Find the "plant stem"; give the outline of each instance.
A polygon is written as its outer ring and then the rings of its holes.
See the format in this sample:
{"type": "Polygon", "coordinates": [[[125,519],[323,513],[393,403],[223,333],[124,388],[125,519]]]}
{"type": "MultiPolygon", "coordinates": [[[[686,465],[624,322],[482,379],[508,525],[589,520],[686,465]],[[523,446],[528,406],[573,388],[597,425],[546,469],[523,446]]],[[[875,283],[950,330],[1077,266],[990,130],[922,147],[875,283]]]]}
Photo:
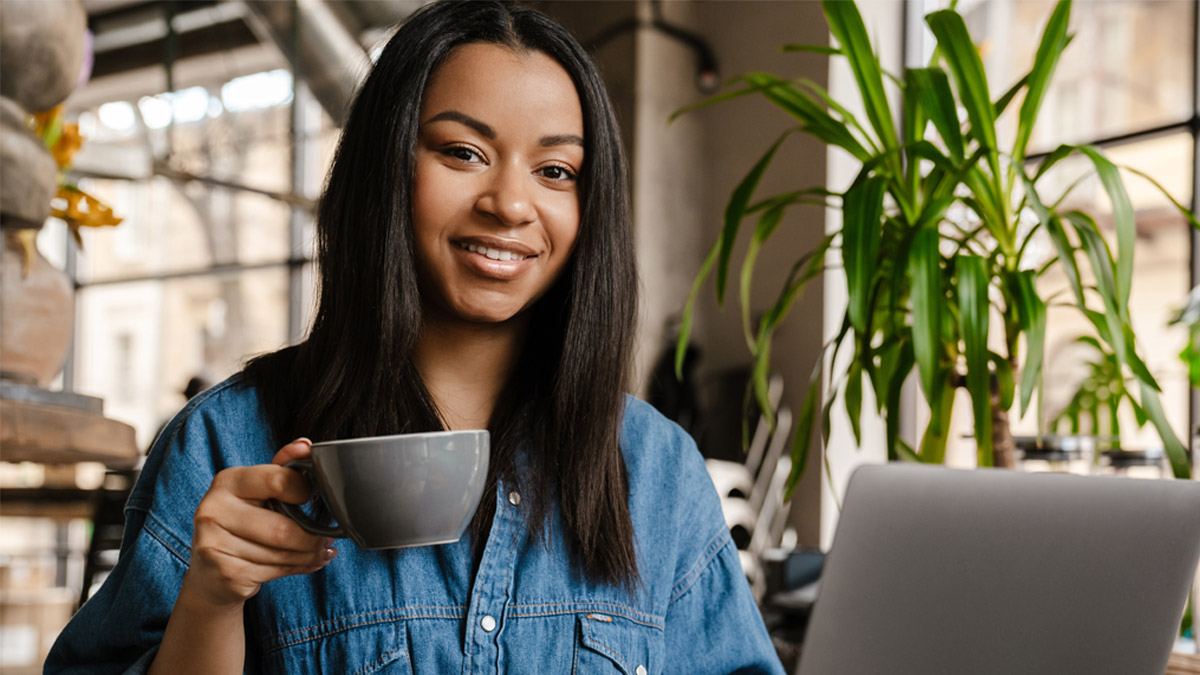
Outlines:
{"type": "Polygon", "coordinates": [[[1008,411],[1001,408],[998,380],[994,376],[991,380],[992,439],[994,463],[994,467],[1012,469],[1016,467],[1015,460],[1016,447],[1009,423],[1008,411]]]}

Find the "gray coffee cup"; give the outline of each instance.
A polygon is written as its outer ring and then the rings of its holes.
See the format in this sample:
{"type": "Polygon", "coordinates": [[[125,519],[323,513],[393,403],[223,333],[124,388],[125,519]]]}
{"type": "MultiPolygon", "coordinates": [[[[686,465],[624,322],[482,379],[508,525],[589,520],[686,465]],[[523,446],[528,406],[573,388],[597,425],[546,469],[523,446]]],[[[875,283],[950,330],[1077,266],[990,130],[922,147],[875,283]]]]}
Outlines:
{"type": "Polygon", "coordinates": [[[292,460],[283,466],[307,473],[338,523],[330,527],[315,521],[297,505],[278,502],[283,511],[309,533],[334,538],[350,538],[362,549],[382,549],[451,543],[460,540],[480,501],[486,479],[489,460],[489,433],[483,430],[407,434],[314,443],[311,458],[292,460]]]}

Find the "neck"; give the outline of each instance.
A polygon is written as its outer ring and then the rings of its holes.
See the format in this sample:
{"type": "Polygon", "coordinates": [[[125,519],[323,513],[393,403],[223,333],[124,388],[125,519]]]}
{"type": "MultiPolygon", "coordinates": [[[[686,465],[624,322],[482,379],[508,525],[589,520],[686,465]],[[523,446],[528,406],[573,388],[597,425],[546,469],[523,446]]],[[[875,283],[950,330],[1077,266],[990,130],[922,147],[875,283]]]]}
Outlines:
{"type": "Polygon", "coordinates": [[[487,429],[498,400],[515,369],[524,344],[528,323],[527,317],[521,316],[500,324],[474,324],[446,321],[430,312],[424,318],[414,353],[414,363],[426,387],[449,429],[487,429]]]}

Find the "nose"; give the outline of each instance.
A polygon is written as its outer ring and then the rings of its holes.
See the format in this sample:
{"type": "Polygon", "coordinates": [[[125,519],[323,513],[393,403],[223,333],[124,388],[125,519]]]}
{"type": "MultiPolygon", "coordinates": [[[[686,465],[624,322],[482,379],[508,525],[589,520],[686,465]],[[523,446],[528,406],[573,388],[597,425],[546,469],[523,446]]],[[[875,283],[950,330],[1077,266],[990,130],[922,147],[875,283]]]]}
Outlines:
{"type": "Polygon", "coordinates": [[[499,223],[509,227],[530,223],[535,217],[530,175],[519,166],[495,166],[488,174],[488,182],[476,202],[476,209],[480,212],[495,218],[499,223]]]}

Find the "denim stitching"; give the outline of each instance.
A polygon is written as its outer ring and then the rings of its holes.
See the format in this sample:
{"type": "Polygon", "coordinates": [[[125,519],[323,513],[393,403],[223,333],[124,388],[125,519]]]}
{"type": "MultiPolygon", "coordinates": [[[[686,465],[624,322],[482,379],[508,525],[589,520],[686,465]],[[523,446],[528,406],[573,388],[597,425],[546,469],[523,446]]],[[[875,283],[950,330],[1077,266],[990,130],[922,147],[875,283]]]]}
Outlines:
{"type": "MultiPolygon", "coordinates": [[[[531,613],[513,613],[509,615],[515,618],[525,618],[549,616],[557,616],[567,614],[576,614],[579,610],[562,610],[558,611],[551,611],[531,613]]],[[[659,630],[663,630],[663,626],[658,624],[646,622],[617,612],[612,612],[612,614],[643,626],[654,628],[659,630]]]]}
{"type": "Polygon", "coordinates": [[[577,639],[573,641],[574,647],[572,659],[572,664],[571,675],[578,675],[578,664],[579,654],[581,650],[580,646],[583,640],[583,636],[582,633],[583,629],[579,622],[576,622],[576,630],[578,633],[577,639]]]}
{"type": "Polygon", "coordinates": [[[404,650],[404,648],[398,648],[384,654],[376,661],[366,666],[353,675],[360,675],[377,666],[393,655],[404,650]]]}
{"type": "Polygon", "coordinates": [[[596,606],[601,607],[615,607],[636,615],[658,621],[662,621],[665,617],[657,615],[638,611],[631,607],[617,603],[601,602],[554,602],[552,603],[516,604],[512,605],[513,609],[527,608],[560,607],[565,610],[573,612],[583,608],[596,606]]]}
{"type": "MultiPolygon", "coordinates": [[[[186,556],[178,551],[175,544],[168,540],[168,538],[176,540],[178,543],[178,538],[171,534],[153,514],[147,513],[145,522],[142,529],[153,538],[158,541],[183,564],[187,567],[190,567],[190,553],[186,556]],[[153,525],[148,528],[147,525],[153,525]]],[[[184,547],[185,551],[189,549],[184,547]]]]}
{"type": "MultiPolygon", "coordinates": [[[[382,618],[341,627],[322,633],[290,641],[286,641],[270,647],[264,650],[264,655],[286,648],[353,629],[372,625],[376,625],[398,620],[393,618],[382,618]]],[[[446,619],[461,619],[461,616],[453,615],[426,614],[401,617],[405,619],[441,618],[446,619]]]]}
{"type": "Polygon", "coordinates": [[[587,646],[600,651],[617,663],[623,672],[628,673],[628,668],[621,654],[609,647],[592,635],[590,631],[586,628],[587,624],[585,622],[583,631],[584,643],[587,646]]]}
{"type": "Polygon", "coordinates": [[[725,540],[730,537],[729,530],[723,528],[707,544],[704,552],[698,562],[688,572],[683,579],[676,583],[672,590],[672,596],[669,602],[674,602],[684,594],[696,581],[709,565],[711,561],[725,544],[725,540]]]}
{"type": "Polygon", "coordinates": [[[275,634],[268,637],[268,641],[283,638],[301,632],[318,630],[337,623],[379,614],[392,614],[415,610],[427,609],[432,610],[462,610],[463,606],[411,606],[409,607],[370,611],[338,618],[311,626],[291,630],[284,633],[275,634]]]}

